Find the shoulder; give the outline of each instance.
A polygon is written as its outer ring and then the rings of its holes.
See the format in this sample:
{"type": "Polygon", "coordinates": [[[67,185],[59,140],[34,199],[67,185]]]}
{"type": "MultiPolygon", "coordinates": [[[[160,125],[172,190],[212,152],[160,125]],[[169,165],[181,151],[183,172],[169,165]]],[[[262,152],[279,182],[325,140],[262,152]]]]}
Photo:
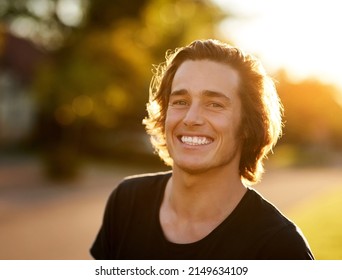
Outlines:
{"type": "Polygon", "coordinates": [[[149,198],[157,195],[164,190],[164,188],[168,180],[171,176],[171,172],[160,172],[156,173],[152,173],[142,174],[126,177],[121,181],[111,194],[109,198],[109,205],[115,201],[120,204],[123,204],[129,201],[140,199],[149,198]]]}
{"type": "Polygon", "coordinates": [[[254,205],[253,219],[258,226],[264,238],[260,239],[264,241],[261,244],[262,248],[260,258],[263,259],[312,259],[313,257],[306,239],[301,231],[295,223],[288,218],[282,213],[271,203],[254,190],[250,190],[250,199],[254,205]]]}
{"type": "Polygon", "coordinates": [[[119,186],[123,186],[121,185],[127,186],[142,185],[154,183],[160,183],[164,181],[165,180],[169,179],[172,173],[171,171],[166,171],[164,172],[148,173],[135,175],[126,177],[123,179],[119,186]]]}
{"type": "Polygon", "coordinates": [[[147,191],[155,189],[153,188],[158,188],[162,186],[167,183],[168,180],[171,176],[171,171],[166,172],[150,173],[149,173],[130,176],[129,177],[125,177],[118,186],[118,191],[126,193],[134,191],[147,191]]]}
{"type": "Polygon", "coordinates": [[[271,234],[275,234],[279,232],[292,233],[295,235],[297,234],[297,227],[294,222],[287,217],[274,205],[266,199],[259,193],[256,191],[251,189],[249,192],[249,205],[252,210],[249,214],[253,220],[255,224],[259,225],[260,228],[264,229],[271,234]]]}
{"type": "Polygon", "coordinates": [[[259,258],[262,259],[292,260],[307,260],[314,259],[314,257],[307,241],[300,229],[294,224],[289,224],[273,234],[271,238],[264,245],[261,251],[259,258]]]}
{"type": "Polygon", "coordinates": [[[288,219],[282,212],[280,212],[278,208],[269,201],[263,197],[260,193],[253,189],[249,189],[248,194],[248,204],[251,209],[253,209],[253,213],[250,213],[253,217],[258,223],[264,223],[270,226],[275,226],[281,228],[291,225],[294,223],[288,219]]]}
{"type": "Polygon", "coordinates": [[[120,221],[120,217],[126,221],[128,213],[132,213],[132,211],[141,211],[141,209],[147,209],[147,207],[158,203],[164,191],[164,188],[172,172],[163,172],[159,173],[153,173],[136,175],[124,178],[112,192],[107,200],[105,211],[105,220],[112,220],[114,214],[120,221]]]}

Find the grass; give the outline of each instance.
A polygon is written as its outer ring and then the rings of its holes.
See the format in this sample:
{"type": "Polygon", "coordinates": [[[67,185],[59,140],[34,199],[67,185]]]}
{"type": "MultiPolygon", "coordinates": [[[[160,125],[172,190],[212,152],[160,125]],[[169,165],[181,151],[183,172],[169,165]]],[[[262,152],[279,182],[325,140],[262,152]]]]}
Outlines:
{"type": "Polygon", "coordinates": [[[301,229],[308,241],[316,260],[342,260],[342,185],[334,188],[326,194],[314,198],[302,205],[291,209],[286,215],[295,222],[301,229]]]}

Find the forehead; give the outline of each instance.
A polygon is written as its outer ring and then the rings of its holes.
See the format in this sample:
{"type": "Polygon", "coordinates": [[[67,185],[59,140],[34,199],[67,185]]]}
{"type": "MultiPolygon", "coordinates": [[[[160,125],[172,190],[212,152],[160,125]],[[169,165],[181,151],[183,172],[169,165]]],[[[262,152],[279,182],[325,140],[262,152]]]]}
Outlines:
{"type": "Polygon", "coordinates": [[[172,83],[171,92],[180,90],[184,90],[195,93],[207,91],[218,92],[222,93],[230,97],[237,94],[240,79],[238,71],[226,64],[209,60],[187,60],[179,66],[176,72],[172,83]]]}

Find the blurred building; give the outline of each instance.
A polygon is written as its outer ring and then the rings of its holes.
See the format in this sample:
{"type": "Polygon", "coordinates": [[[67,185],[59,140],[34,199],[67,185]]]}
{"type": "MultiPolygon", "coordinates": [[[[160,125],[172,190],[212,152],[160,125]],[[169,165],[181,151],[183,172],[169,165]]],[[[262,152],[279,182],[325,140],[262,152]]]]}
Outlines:
{"type": "Polygon", "coordinates": [[[10,33],[2,29],[0,32],[0,144],[4,145],[13,143],[19,141],[30,132],[34,124],[35,108],[34,101],[32,97],[31,86],[34,76],[35,70],[39,62],[43,57],[43,53],[34,45],[30,41],[17,37],[10,33]]]}

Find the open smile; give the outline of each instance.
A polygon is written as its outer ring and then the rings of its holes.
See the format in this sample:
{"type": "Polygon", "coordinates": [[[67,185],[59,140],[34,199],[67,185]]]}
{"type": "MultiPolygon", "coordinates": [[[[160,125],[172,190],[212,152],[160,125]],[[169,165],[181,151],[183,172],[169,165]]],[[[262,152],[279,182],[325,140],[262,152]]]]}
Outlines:
{"type": "Polygon", "coordinates": [[[188,145],[195,146],[203,145],[207,145],[213,142],[213,139],[208,137],[202,136],[187,136],[183,135],[178,137],[181,142],[188,145]]]}

